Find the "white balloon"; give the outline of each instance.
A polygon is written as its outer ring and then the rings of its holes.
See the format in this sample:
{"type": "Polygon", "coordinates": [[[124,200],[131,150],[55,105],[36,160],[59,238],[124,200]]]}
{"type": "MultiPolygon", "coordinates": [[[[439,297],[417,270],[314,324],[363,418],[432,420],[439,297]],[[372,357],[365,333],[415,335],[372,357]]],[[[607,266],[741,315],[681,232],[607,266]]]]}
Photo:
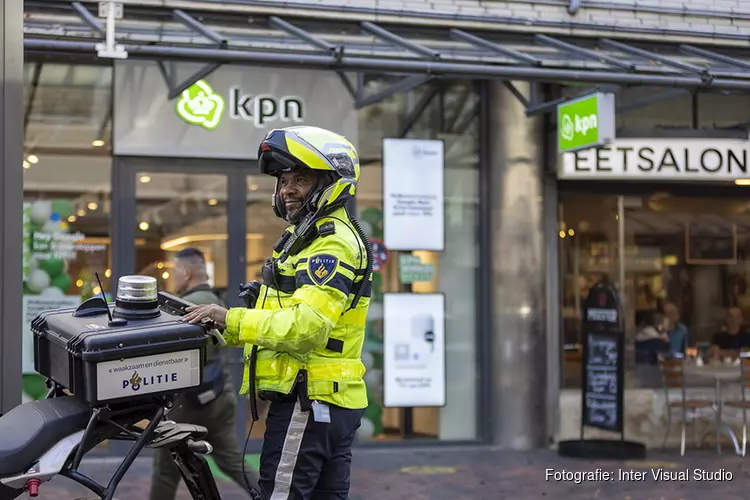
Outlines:
{"type": "Polygon", "coordinates": [[[368,321],[374,321],[383,319],[383,308],[381,303],[377,302],[371,302],[369,308],[367,317],[368,321]]]}
{"type": "Polygon", "coordinates": [[[36,269],[30,272],[29,277],[27,281],[27,288],[31,291],[36,293],[40,293],[50,285],[50,278],[49,274],[45,271],[41,269],[36,269]]]}
{"type": "Polygon", "coordinates": [[[372,354],[370,352],[364,351],[361,356],[361,360],[362,362],[365,366],[368,371],[371,369],[374,363],[374,358],[372,354]]]}
{"type": "Polygon", "coordinates": [[[355,438],[358,441],[365,441],[369,440],[373,437],[374,433],[375,427],[372,421],[366,418],[362,418],[360,426],[356,433],[355,438]]]}
{"type": "Polygon", "coordinates": [[[39,224],[43,224],[49,220],[52,212],[51,206],[51,202],[47,201],[36,201],[31,205],[29,213],[31,219],[34,223],[39,224]]]}
{"type": "Polygon", "coordinates": [[[359,221],[361,227],[364,232],[368,237],[372,237],[373,235],[372,230],[372,226],[369,222],[362,220],[359,221]]]}
{"type": "Polygon", "coordinates": [[[367,372],[364,377],[364,380],[368,388],[374,390],[379,389],[382,385],[382,380],[383,374],[382,370],[378,369],[372,369],[367,372]]]}
{"type": "Polygon", "coordinates": [[[64,297],[64,292],[58,288],[53,286],[49,286],[43,290],[40,294],[40,296],[52,298],[64,297]]]}

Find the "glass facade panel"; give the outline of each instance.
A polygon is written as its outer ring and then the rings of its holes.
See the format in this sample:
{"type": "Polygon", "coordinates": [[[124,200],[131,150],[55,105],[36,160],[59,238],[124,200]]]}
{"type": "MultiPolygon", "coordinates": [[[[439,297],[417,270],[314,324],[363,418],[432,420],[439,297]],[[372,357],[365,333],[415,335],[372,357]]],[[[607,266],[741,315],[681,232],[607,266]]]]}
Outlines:
{"type": "Polygon", "coordinates": [[[166,290],[179,295],[187,290],[177,290],[175,278],[171,273],[174,256],[180,251],[187,248],[197,248],[204,253],[210,285],[223,295],[227,290],[227,219],[226,215],[227,177],[220,174],[185,174],[141,171],[136,174],[136,273],[156,277],[159,290],[166,290]]]}
{"type": "Polygon", "coordinates": [[[472,83],[460,81],[445,85],[435,93],[430,86],[423,86],[413,92],[397,95],[360,111],[360,148],[363,166],[357,205],[360,220],[371,238],[383,240],[382,206],[383,202],[381,152],[382,138],[398,137],[408,128],[407,138],[442,139],[445,143],[445,213],[446,247],[444,252],[410,252],[423,262],[434,267],[433,281],[404,284],[399,279],[398,266],[399,258],[408,252],[391,252],[385,266],[374,275],[374,289],[367,331],[367,341],[363,357],[368,367],[367,382],[371,401],[358,436],[361,441],[421,437],[445,440],[465,440],[478,438],[476,423],[478,368],[476,361],[476,320],[475,279],[478,262],[478,225],[478,116],[476,110],[478,98],[472,83]],[[441,292],[446,296],[446,335],[447,405],[442,408],[383,408],[382,374],[382,293],[403,291],[422,293],[441,292]],[[422,115],[415,122],[410,113],[429,93],[433,95],[422,115]]]}
{"type": "Polygon", "coordinates": [[[41,310],[62,307],[73,307],[95,294],[110,292],[111,260],[110,220],[111,208],[111,158],[109,154],[108,116],[109,110],[111,67],[81,65],[25,63],[25,141],[24,150],[23,277],[23,394],[24,400],[44,398],[47,390],[44,379],[33,370],[33,341],[30,330],[30,322],[41,310]],[[97,284],[96,273],[100,277],[104,290],[97,284]]]}
{"type": "MultiPolygon", "coordinates": [[[[661,380],[656,365],[657,354],[673,351],[684,352],[689,349],[708,354],[709,346],[721,342],[722,331],[734,334],[746,331],[750,308],[750,206],[745,198],[722,196],[682,196],[644,186],[644,194],[624,197],[625,212],[624,267],[625,274],[624,309],[628,343],[634,354],[627,379],[629,388],[661,388],[661,380]]],[[[616,283],[620,264],[617,249],[620,244],[618,233],[617,196],[562,193],[560,200],[560,241],[563,331],[564,339],[563,388],[580,387],[580,309],[589,287],[606,276],[616,283]]]]}

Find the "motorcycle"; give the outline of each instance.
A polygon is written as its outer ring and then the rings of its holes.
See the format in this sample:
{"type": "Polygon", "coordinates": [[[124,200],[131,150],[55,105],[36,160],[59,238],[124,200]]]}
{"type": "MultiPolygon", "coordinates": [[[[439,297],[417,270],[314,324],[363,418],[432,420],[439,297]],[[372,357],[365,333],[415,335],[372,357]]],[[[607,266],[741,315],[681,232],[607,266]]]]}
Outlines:
{"type": "Polygon", "coordinates": [[[207,434],[205,427],[188,424],[179,424],[164,418],[172,404],[173,396],[164,396],[143,401],[136,405],[127,402],[93,408],[53,382],[46,399],[21,404],[0,418],[0,500],[14,500],[26,492],[31,497],[37,497],[44,483],[59,475],[81,484],[103,500],[112,500],[119,484],[144,447],[169,449],[194,500],[220,500],[221,496],[204,456],[212,452],[211,444],[201,439],[207,434]],[[133,444],[106,485],[100,484],[78,470],[84,455],[105,440],[131,440],[133,444]],[[150,421],[144,429],[135,425],[144,420],[150,421]]]}

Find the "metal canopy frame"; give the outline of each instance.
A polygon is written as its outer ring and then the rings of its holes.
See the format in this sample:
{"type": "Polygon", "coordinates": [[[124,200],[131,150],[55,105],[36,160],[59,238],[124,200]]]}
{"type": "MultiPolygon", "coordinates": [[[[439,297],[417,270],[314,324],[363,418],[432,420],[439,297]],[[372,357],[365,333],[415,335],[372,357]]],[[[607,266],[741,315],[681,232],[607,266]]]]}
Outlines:
{"type": "MultiPolygon", "coordinates": [[[[210,12],[162,7],[131,6],[125,3],[123,18],[116,21],[115,38],[130,59],[156,59],[169,86],[170,100],[224,64],[242,64],[329,70],[337,72],[358,109],[376,103],[390,96],[445,78],[520,80],[563,84],[580,83],[613,87],[636,85],[683,88],[693,91],[722,90],[750,91],[750,59],[743,59],[739,53],[671,43],[653,44],[647,47],[610,39],[562,38],[541,34],[497,33],[486,32],[481,35],[457,29],[423,28],[406,18],[402,24],[387,27],[367,21],[335,23],[303,17],[299,12],[288,16],[255,16],[247,24],[242,15],[230,16],[210,12]],[[388,87],[366,96],[365,73],[397,75],[402,78],[388,87]],[[176,61],[205,62],[205,66],[182,82],[175,82],[171,64],[176,61]],[[356,82],[350,81],[351,72],[356,74],[356,82]]],[[[27,0],[25,21],[25,48],[27,52],[95,54],[109,28],[95,16],[98,1],[27,0]]],[[[523,96],[509,83],[510,90],[526,105],[528,115],[548,112],[565,99],[539,104],[535,89],[530,96],[523,96]]]]}

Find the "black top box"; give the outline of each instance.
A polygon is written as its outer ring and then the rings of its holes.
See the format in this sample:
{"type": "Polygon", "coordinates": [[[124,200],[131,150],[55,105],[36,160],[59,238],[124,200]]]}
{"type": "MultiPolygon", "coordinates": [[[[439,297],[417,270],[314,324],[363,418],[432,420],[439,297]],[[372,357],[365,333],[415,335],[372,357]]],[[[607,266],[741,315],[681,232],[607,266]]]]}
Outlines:
{"type": "Polygon", "coordinates": [[[181,322],[179,313],[168,308],[160,308],[148,317],[140,317],[111,321],[104,306],[104,300],[99,299],[99,309],[92,307],[81,312],[86,303],[76,308],[60,309],[42,312],[31,324],[34,340],[35,370],[53,380],[93,406],[125,401],[131,401],[178,393],[202,384],[206,345],[209,338],[203,326],[181,322]]]}

